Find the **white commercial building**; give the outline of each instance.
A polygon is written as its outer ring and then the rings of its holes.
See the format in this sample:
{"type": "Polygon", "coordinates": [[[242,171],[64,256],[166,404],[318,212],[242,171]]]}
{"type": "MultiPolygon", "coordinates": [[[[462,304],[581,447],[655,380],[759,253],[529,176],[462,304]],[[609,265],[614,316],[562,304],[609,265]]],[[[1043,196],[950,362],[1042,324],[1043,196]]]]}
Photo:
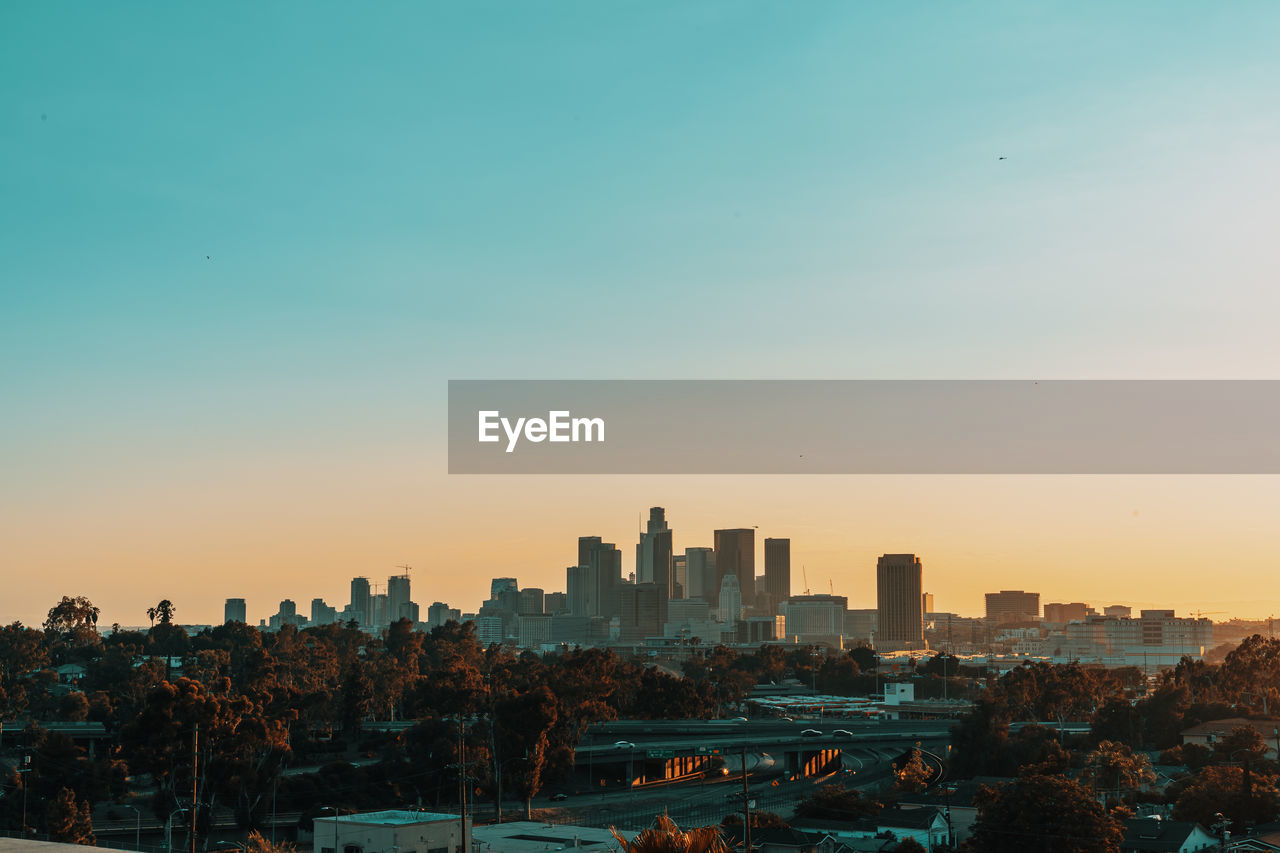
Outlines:
{"type": "MultiPolygon", "coordinates": [[[[367,813],[314,818],[314,853],[462,853],[463,829],[459,815],[405,810],[387,810],[367,813]]],[[[468,816],[467,829],[472,825],[468,816]]]]}

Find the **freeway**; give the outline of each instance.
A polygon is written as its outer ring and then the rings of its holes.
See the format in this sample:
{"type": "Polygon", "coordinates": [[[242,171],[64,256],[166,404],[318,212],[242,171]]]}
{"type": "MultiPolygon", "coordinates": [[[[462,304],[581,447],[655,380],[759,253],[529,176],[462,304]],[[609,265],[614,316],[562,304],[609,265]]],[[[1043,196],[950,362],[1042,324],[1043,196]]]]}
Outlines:
{"type": "MultiPolygon", "coordinates": [[[[810,743],[815,747],[833,747],[851,744],[902,743],[919,740],[935,742],[948,739],[954,720],[804,720],[790,721],[770,719],[766,720],[679,720],[673,721],[627,720],[597,724],[588,730],[577,748],[577,753],[584,757],[595,754],[624,755],[617,743],[633,743],[635,752],[656,749],[692,751],[701,746],[724,748],[810,743]]],[[[1010,728],[1015,731],[1028,726],[1040,726],[1070,734],[1089,732],[1089,723],[1049,722],[1014,722],[1010,728]]]]}

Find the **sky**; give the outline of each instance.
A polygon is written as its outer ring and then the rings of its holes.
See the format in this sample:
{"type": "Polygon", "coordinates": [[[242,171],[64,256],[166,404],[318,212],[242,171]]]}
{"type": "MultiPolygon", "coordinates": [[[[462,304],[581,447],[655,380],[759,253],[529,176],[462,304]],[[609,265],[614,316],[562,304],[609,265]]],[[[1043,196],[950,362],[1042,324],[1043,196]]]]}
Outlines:
{"type": "MultiPolygon", "coordinates": [[[[581,534],[617,541],[629,572],[639,514],[666,506],[678,548],[710,544],[713,528],[746,526],[793,539],[794,590],[832,588],[856,606],[873,605],[876,555],[916,552],[939,609],[980,614],[985,590],[1032,588],[1046,601],[1120,602],[1246,616],[1280,613],[1277,477],[470,477],[446,474],[446,381],[452,378],[1277,378],[1280,85],[1276,4],[645,2],[97,4],[5,3],[0,15],[0,621],[38,624],[61,595],[88,595],[107,623],[142,624],[147,606],[169,597],[181,622],[218,622],[224,597],[246,597],[251,621],[270,615],[283,597],[344,604],[352,575],[383,578],[411,564],[415,600],[475,610],[494,575],[559,590],[581,534]]],[[[672,413],[701,429],[696,410],[672,413]]]]}

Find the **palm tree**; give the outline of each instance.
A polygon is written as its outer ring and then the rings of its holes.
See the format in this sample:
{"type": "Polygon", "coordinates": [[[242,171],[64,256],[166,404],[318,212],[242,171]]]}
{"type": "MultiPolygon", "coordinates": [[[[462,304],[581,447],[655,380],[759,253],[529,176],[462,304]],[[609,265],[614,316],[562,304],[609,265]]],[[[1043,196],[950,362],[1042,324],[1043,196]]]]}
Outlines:
{"type": "Polygon", "coordinates": [[[718,827],[708,826],[682,831],[667,815],[659,815],[653,827],[643,830],[629,842],[611,828],[612,833],[619,843],[622,853],[732,853],[718,827]]]}

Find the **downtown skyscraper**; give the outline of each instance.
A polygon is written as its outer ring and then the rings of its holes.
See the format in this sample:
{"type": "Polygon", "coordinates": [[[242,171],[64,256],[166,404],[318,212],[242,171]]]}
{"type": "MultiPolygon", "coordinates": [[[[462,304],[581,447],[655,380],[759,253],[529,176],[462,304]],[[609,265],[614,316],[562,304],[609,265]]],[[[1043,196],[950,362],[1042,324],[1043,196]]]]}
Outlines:
{"type": "Polygon", "coordinates": [[[874,641],[877,649],[886,650],[923,648],[923,585],[921,560],[913,554],[885,554],[879,558],[877,565],[878,630],[874,641]]]}
{"type": "Polygon", "coordinates": [[[665,510],[661,507],[651,507],[646,529],[642,531],[636,549],[636,583],[654,583],[658,588],[659,625],[665,623],[667,615],[667,601],[672,597],[673,583],[673,548],[672,531],[665,518],[665,510]]]}
{"type": "Polygon", "coordinates": [[[769,599],[770,615],[778,613],[780,604],[791,596],[790,553],[790,538],[765,538],[764,544],[765,569],[764,573],[766,592],[769,599]]]}
{"type": "Polygon", "coordinates": [[[714,530],[714,543],[716,566],[718,577],[714,588],[717,604],[721,580],[727,574],[732,574],[737,578],[740,594],[744,602],[755,602],[755,530],[751,528],[714,530]]]}

